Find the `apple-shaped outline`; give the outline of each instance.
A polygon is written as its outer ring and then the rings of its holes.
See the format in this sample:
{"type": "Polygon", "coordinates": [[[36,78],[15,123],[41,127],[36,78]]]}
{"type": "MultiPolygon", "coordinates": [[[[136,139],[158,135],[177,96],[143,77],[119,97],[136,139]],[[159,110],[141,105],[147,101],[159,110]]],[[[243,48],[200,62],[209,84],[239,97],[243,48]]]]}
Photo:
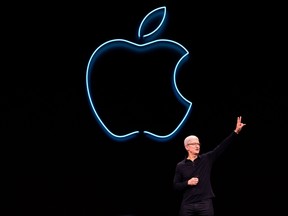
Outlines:
{"type": "MultiPolygon", "coordinates": [[[[112,48],[116,46],[129,47],[129,48],[133,47],[136,49],[142,48],[141,49],[145,50],[144,48],[150,47],[154,44],[156,49],[156,44],[161,45],[165,44],[168,48],[169,46],[179,50],[183,54],[177,63],[174,69],[173,74],[173,85],[172,85],[175,95],[183,105],[187,107],[187,110],[183,118],[174,130],[168,134],[164,135],[159,135],[151,132],[147,130],[143,131],[143,134],[152,139],[159,141],[163,141],[168,140],[175,136],[184,123],[187,119],[192,110],[192,102],[186,99],[180,92],[177,86],[176,81],[176,75],[179,68],[182,63],[188,58],[189,52],[184,46],[177,42],[169,39],[158,39],[141,44],[134,43],[125,39],[113,39],[103,43],[95,49],[90,58],[87,65],[86,74],[86,87],[89,103],[93,113],[97,121],[103,129],[105,133],[113,139],[117,141],[123,141],[134,138],[141,131],[133,131],[129,133],[120,135],[112,132],[108,128],[104,123],[97,112],[93,102],[90,90],[90,77],[92,72],[93,66],[98,56],[103,52],[107,51],[112,48]]],[[[166,17],[166,6],[162,6],[153,10],[146,15],[139,26],[138,34],[138,38],[145,40],[153,35],[155,36],[155,32],[159,31],[160,28],[163,24],[166,17]],[[147,25],[154,15],[158,16],[160,14],[162,15],[162,19],[159,25],[151,32],[147,34],[142,34],[143,26],[147,25]]]]}

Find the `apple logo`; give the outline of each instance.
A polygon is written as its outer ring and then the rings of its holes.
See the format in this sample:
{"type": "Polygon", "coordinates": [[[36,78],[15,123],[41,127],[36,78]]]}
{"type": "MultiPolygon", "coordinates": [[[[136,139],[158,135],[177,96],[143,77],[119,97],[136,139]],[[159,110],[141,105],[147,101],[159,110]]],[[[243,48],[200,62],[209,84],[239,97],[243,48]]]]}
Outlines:
{"type": "MultiPolygon", "coordinates": [[[[141,23],[140,23],[137,36],[141,42],[137,43],[124,39],[114,39],[106,41],[96,48],[89,59],[86,71],[86,87],[89,104],[95,118],[105,133],[112,139],[119,141],[123,141],[134,138],[141,134],[151,139],[162,142],[170,139],[178,133],[191,112],[192,108],[192,102],[186,99],[180,92],[177,86],[176,78],[180,67],[188,59],[189,53],[187,49],[184,46],[177,42],[169,39],[155,39],[159,34],[160,30],[163,25],[166,18],[166,7],[162,6],[153,10],[145,16],[141,23]],[[113,92],[107,86],[107,91],[98,89],[94,86],[99,86],[102,81],[98,81],[98,85],[95,80],[99,79],[100,74],[103,74],[102,70],[104,70],[106,74],[116,70],[108,67],[112,65],[119,67],[124,68],[121,72],[125,70],[130,61],[124,57],[120,61],[119,58],[125,50],[132,53],[129,59],[139,58],[144,59],[144,56],[162,49],[167,53],[177,53],[177,59],[176,63],[171,64],[169,69],[169,77],[171,80],[171,84],[170,88],[177,100],[177,101],[181,103],[184,111],[181,115],[181,120],[176,122],[172,129],[164,134],[153,132],[147,126],[139,125],[134,126],[125,131],[117,132],[112,132],[112,125],[108,123],[117,117],[110,115],[108,120],[103,117],[103,113],[107,112],[116,113],[119,117],[121,114],[117,112],[117,105],[111,106],[111,110],[103,108],[100,98],[95,98],[95,92],[99,93],[101,91],[101,97],[103,97],[107,100],[120,100],[119,97],[113,98],[112,94],[117,93],[117,91],[113,92]],[[143,33],[151,29],[151,24],[154,20],[154,25],[153,30],[146,34],[143,33]],[[136,126],[139,130],[133,130],[136,126]],[[98,65],[104,64],[103,68],[98,65]],[[114,55],[111,53],[116,53],[119,55],[114,55]],[[158,22],[155,22],[156,18],[158,22]]],[[[130,94],[134,90],[130,88],[126,93],[125,97],[122,97],[122,100],[129,98],[130,94]]],[[[117,73],[118,78],[111,74],[107,75],[115,80],[120,79],[121,74],[117,73]]],[[[142,66],[147,63],[140,62],[137,67],[144,67],[142,66]]],[[[127,120],[123,119],[117,127],[122,128],[121,124],[127,120]]],[[[105,86],[114,85],[116,84],[107,83],[105,86]]],[[[115,102],[111,102],[111,104],[118,104],[115,102]]],[[[164,76],[167,76],[166,71],[165,72],[164,76]]],[[[140,116],[141,112],[136,115],[140,116]]],[[[136,77],[131,77],[132,79],[136,77]]]]}

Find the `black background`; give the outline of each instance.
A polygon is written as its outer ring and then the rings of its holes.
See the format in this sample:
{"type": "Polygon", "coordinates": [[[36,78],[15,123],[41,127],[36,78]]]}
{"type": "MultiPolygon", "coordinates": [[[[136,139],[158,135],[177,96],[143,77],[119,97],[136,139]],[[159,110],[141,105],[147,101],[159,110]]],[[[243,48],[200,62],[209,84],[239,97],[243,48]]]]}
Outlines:
{"type": "MultiPolygon", "coordinates": [[[[177,215],[179,199],[173,192],[172,185],[175,164],[184,157],[183,139],[188,135],[197,133],[202,144],[202,152],[210,150],[235,128],[237,116],[242,115],[245,125],[238,143],[229,149],[215,165],[212,177],[216,197],[215,208],[216,215],[253,215],[267,213],[281,213],[284,209],[284,200],[279,197],[287,193],[287,172],[285,156],[286,142],[287,101],[284,56],[284,32],[282,6],[259,3],[197,3],[189,1],[152,1],[134,2],[117,1],[102,3],[84,3],[24,5],[18,4],[7,8],[9,12],[3,26],[3,54],[1,116],[1,174],[3,181],[1,189],[3,215],[133,215],[177,215]],[[141,21],[148,12],[160,6],[167,6],[168,21],[160,37],[178,41],[190,51],[190,58],[179,74],[178,86],[182,94],[193,103],[192,113],[179,133],[170,141],[158,142],[142,136],[123,142],[118,142],[107,137],[94,118],[88,103],[85,82],[86,69],[89,58],[95,49],[107,40],[121,38],[136,42],[136,32],[141,21]]],[[[165,100],[167,116],[160,120],[164,127],[178,120],[175,98],[165,100]]],[[[111,72],[111,83],[102,84],[106,90],[112,90],[107,97],[103,91],[104,102],[113,105],[110,100],[111,92],[116,92],[121,87],[111,72]]],[[[150,116],[146,107],[137,106],[138,113],[143,113],[142,120],[150,116]]],[[[168,83],[154,83],[153,88],[162,89],[168,83]]],[[[151,69],[155,80],[161,80],[157,70],[151,69]]],[[[155,99],[155,110],[164,105],[155,99]]],[[[127,121],[136,121],[127,115],[127,121]]],[[[140,81],[133,86],[144,85],[140,81]]]]}

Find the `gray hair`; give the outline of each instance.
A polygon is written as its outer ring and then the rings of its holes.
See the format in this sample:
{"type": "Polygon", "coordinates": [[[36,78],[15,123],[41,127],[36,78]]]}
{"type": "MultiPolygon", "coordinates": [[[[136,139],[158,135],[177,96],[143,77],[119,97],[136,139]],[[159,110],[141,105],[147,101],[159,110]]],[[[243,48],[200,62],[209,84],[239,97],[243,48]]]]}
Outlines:
{"type": "Polygon", "coordinates": [[[193,135],[191,135],[187,136],[184,140],[184,145],[187,145],[190,141],[194,141],[199,142],[199,140],[197,136],[193,135]]]}

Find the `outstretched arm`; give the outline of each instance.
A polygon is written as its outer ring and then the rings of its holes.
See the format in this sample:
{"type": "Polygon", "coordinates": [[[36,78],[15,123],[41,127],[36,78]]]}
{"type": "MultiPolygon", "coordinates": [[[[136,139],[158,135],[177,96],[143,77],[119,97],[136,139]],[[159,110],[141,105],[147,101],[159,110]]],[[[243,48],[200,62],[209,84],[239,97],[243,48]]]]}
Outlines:
{"type": "Polygon", "coordinates": [[[242,123],[242,116],[238,116],[240,117],[237,117],[237,121],[235,131],[234,129],[235,133],[239,134],[239,133],[246,124],[244,123],[242,123]]]}
{"type": "Polygon", "coordinates": [[[230,133],[230,135],[224,139],[221,143],[216,146],[212,151],[208,152],[209,157],[210,155],[211,161],[213,161],[221,155],[224,151],[233,141],[237,136],[236,134],[238,134],[246,124],[244,123],[242,123],[242,118],[240,115],[238,118],[237,116],[237,121],[236,126],[234,130],[234,132],[230,133]]]}

